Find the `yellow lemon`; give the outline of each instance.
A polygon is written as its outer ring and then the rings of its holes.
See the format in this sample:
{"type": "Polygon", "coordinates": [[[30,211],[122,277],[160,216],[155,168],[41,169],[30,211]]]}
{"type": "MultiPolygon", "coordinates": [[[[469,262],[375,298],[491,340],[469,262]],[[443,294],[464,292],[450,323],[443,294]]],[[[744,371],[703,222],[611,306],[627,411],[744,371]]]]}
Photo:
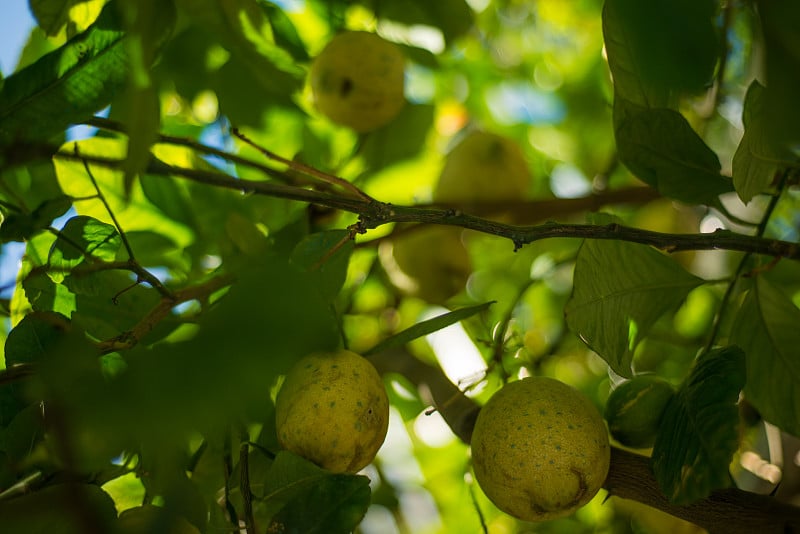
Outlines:
{"type": "Polygon", "coordinates": [[[431,303],[440,305],[463,289],[472,271],[469,253],[461,239],[461,229],[447,226],[432,226],[424,228],[415,228],[392,239],[391,243],[382,244],[379,250],[380,260],[392,283],[405,294],[421,298],[431,303]]]}
{"type": "Polygon", "coordinates": [[[404,73],[405,59],[399,47],[375,34],[361,31],[346,31],[335,36],[312,62],[309,78],[315,104],[319,111],[334,122],[349,127],[358,132],[372,131],[386,124],[398,115],[404,104],[404,73]]]}
{"type": "Polygon", "coordinates": [[[479,413],[474,429],[471,444],[475,478],[485,494],[498,508],[515,517],[529,521],[545,521],[569,515],[592,499],[602,486],[608,473],[610,458],[610,445],[603,418],[589,399],[570,386],[551,378],[532,377],[510,383],[493,395],[479,413]]]}
{"type": "Polygon", "coordinates": [[[526,159],[519,145],[509,138],[483,131],[472,131],[448,154],[432,198],[438,202],[463,203],[486,202],[494,202],[524,199],[529,187],[530,175],[526,159]]]}
{"type": "Polygon", "coordinates": [[[341,350],[331,353],[315,353],[301,359],[289,371],[276,399],[276,426],[278,439],[283,447],[333,472],[357,472],[373,460],[384,440],[388,429],[389,407],[387,395],[381,378],[374,366],[365,358],[351,351],[341,350]]]}

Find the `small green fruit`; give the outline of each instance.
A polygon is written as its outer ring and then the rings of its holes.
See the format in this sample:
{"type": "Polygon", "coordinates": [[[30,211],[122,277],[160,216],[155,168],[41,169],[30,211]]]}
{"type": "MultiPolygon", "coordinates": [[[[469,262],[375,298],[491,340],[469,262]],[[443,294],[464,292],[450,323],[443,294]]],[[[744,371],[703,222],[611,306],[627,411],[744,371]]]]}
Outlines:
{"type": "Polygon", "coordinates": [[[288,373],[276,399],[276,428],[279,441],[284,448],[333,472],[357,472],[373,460],[386,437],[389,415],[388,398],[381,378],[374,366],[364,357],[347,350],[340,350],[336,352],[313,354],[300,359],[288,373]]]}
{"type": "Polygon", "coordinates": [[[668,403],[675,396],[675,391],[671,384],[654,375],[641,375],[622,383],[615,389],[611,393],[607,400],[604,414],[611,434],[620,444],[635,448],[644,448],[652,446],[656,437],[662,415],[668,403]]]}
{"type": "Polygon", "coordinates": [[[336,123],[349,127],[358,132],[369,132],[387,124],[398,115],[405,103],[404,90],[404,75],[405,59],[399,47],[375,34],[361,31],[346,31],[335,36],[314,60],[309,73],[309,81],[316,106],[320,112],[336,123]]]}
{"type": "Polygon", "coordinates": [[[610,448],[607,431],[602,417],[590,400],[573,388],[555,379],[544,377],[530,377],[507,385],[489,399],[478,415],[471,440],[472,456],[476,480],[487,496],[498,508],[515,517],[529,521],[545,521],[569,515],[590,501],[599,490],[606,479],[610,462],[610,448]]]}

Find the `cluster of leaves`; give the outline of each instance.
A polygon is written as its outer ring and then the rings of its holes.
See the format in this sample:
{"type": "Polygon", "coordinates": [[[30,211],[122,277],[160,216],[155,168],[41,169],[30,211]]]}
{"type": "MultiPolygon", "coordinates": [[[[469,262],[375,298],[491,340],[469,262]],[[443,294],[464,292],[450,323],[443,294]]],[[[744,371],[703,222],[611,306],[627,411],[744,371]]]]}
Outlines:
{"type": "MultiPolygon", "coordinates": [[[[794,352],[798,346],[797,265],[749,254],[671,257],[647,246],[617,241],[550,240],[531,244],[514,253],[511,241],[471,234],[467,239],[474,263],[469,288],[448,303],[461,309],[415,326],[427,303],[405,297],[389,283],[376,254],[383,228],[353,240],[359,221],[382,222],[324,173],[340,175],[380,201],[409,204],[427,198],[441,158],[439,146],[469,121],[522,140],[536,178],[530,199],[558,202],[555,176],[595,176],[599,187],[618,191],[644,181],[663,198],[641,207],[616,206],[589,221],[597,225],[630,224],[665,231],[697,232],[701,214],[741,223],[722,198],[766,203],[754,224],[735,226],[745,233],[797,241],[795,194],[800,109],[791,99],[800,71],[800,53],[793,38],[800,11],[786,0],[723,8],[712,0],[644,3],[628,0],[563,3],[467,2],[305,0],[300,7],[257,0],[30,0],[38,24],[15,72],[0,82],[0,238],[5,245],[24,243],[25,251],[7,308],[10,321],[0,393],[0,516],[4,524],[53,532],[127,531],[208,531],[236,526],[284,531],[350,531],[361,522],[371,502],[400,513],[401,492],[384,473],[392,461],[379,458],[372,491],[365,476],[330,474],[280,449],[274,433],[273,394],[282,372],[309,351],[333,349],[343,343],[370,356],[398,350],[409,362],[386,372],[393,406],[409,424],[425,409],[413,368],[437,357],[419,338],[461,320],[487,360],[481,401],[520,370],[562,377],[601,403],[610,370],[619,377],[652,370],[681,386],[665,412],[651,462],[663,493],[674,503],[693,502],[728,484],[730,461],[739,448],[739,393],[769,422],[800,436],[800,366],[794,352]],[[341,27],[376,29],[407,42],[410,103],[386,128],[359,137],[318,117],[303,90],[309,58],[341,27]],[[744,137],[734,146],[728,121],[700,113],[700,95],[709,95],[714,109],[727,100],[743,104],[744,137]],[[757,62],[749,50],[758,31],[764,36],[766,78],[763,84],[746,77],[757,62]],[[439,47],[417,37],[424,26],[442,40],[439,47]],[[228,123],[245,131],[253,144],[231,138],[228,123]],[[68,130],[75,122],[102,128],[88,135],[68,130]],[[530,110],[543,102],[552,114],[530,110]],[[269,148],[270,162],[253,145],[269,148]],[[108,107],[108,120],[93,116],[108,107]]],[[[463,489],[468,460],[463,443],[432,447],[414,434],[417,456],[446,525],[472,531],[481,519],[463,515],[464,505],[490,509],[488,501],[463,489]]],[[[495,510],[484,521],[510,522],[495,510]]]]}

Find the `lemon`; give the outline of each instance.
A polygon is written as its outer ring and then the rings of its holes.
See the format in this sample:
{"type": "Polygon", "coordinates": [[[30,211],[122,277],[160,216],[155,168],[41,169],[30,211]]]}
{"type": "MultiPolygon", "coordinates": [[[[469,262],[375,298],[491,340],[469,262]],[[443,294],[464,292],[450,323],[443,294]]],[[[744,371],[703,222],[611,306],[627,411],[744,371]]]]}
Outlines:
{"type": "Polygon", "coordinates": [[[310,85],[317,109],[334,122],[349,127],[358,132],[369,132],[386,124],[396,117],[404,105],[404,75],[405,59],[399,47],[375,34],[361,31],[346,31],[336,35],[313,61],[309,75],[310,85]]]}
{"type": "Polygon", "coordinates": [[[284,448],[334,472],[355,472],[366,466],[374,459],[386,436],[388,427],[389,407],[387,395],[380,376],[375,368],[367,359],[351,351],[340,350],[332,353],[317,353],[306,356],[297,362],[288,373],[276,399],[276,428],[279,441],[284,448]]]}
{"type": "Polygon", "coordinates": [[[448,155],[433,194],[433,199],[438,202],[462,203],[511,201],[523,199],[527,193],[530,180],[530,174],[524,154],[518,144],[511,139],[492,133],[477,130],[468,133],[464,139],[454,147],[448,155]]]}
{"type": "Polygon", "coordinates": [[[604,421],[590,400],[570,386],[551,378],[543,377],[530,377],[508,384],[490,398],[478,415],[471,441],[473,463],[476,480],[486,495],[498,508],[515,517],[529,521],[545,521],[569,515],[592,499],[602,486],[608,473],[610,458],[610,445],[604,421]]]}
{"type": "Polygon", "coordinates": [[[641,375],[624,382],[611,392],[607,400],[604,415],[608,423],[609,430],[612,436],[623,445],[636,448],[644,448],[652,446],[657,435],[662,415],[667,405],[676,394],[675,389],[666,381],[654,375],[641,375]]]}
{"type": "Polygon", "coordinates": [[[382,245],[378,252],[381,262],[392,283],[405,294],[421,298],[431,303],[442,304],[464,288],[472,270],[470,256],[461,238],[461,229],[447,226],[432,226],[424,228],[415,228],[392,239],[390,244],[382,245]]]}

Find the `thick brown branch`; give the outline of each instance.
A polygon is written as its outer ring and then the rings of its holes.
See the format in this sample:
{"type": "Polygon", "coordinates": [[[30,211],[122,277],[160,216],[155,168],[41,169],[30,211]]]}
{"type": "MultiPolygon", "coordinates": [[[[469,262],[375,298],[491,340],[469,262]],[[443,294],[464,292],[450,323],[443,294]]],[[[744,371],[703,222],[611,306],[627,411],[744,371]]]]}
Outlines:
{"type": "MultiPolygon", "coordinates": [[[[676,234],[655,232],[616,224],[599,225],[547,223],[535,226],[519,226],[485,219],[453,209],[443,209],[421,206],[395,206],[380,202],[372,202],[340,195],[267,182],[239,179],[217,172],[181,168],[154,161],[149,164],[147,171],[154,175],[175,176],[218,187],[317,204],[358,214],[360,218],[358,229],[362,232],[390,223],[411,222],[457,226],[510,239],[516,248],[539,240],[551,238],[569,238],[619,240],[649,245],[668,252],[692,250],[728,250],[767,255],[773,257],[800,260],[800,244],[745,235],[723,230],[705,234],[676,234]]],[[[80,156],[89,162],[114,168],[120,168],[121,160],[109,158],[80,156]]],[[[77,159],[74,155],[67,152],[59,152],[56,157],[64,159],[77,159]]],[[[530,202],[530,210],[535,213],[537,202],[530,202]]]]}
{"type": "MultiPolygon", "coordinates": [[[[780,533],[800,532],[800,508],[782,503],[771,497],[733,488],[717,491],[709,497],[687,506],[678,506],[670,503],[660,490],[650,467],[647,457],[612,447],[611,467],[604,487],[611,495],[636,501],[699,525],[710,532],[723,534],[780,533]]],[[[430,393],[430,401],[458,437],[466,443],[470,442],[471,433],[480,408],[476,403],[462,394],[445,376],[439,368],[424,363],[403,350],[398,349],[372,355],[370,359],[382,373],[393,372],[400,373],[422,390],[430,393]]]]}

